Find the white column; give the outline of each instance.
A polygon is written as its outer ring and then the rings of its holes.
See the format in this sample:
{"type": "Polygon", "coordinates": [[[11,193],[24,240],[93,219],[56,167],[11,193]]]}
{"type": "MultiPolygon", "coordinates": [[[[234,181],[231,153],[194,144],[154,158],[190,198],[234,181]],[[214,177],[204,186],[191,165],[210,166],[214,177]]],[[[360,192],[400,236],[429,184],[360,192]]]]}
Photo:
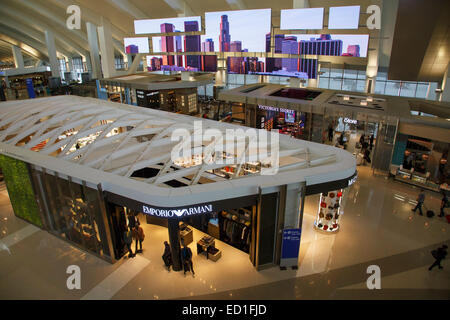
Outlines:
{"type": "Polygon", "coordinates": [[[101,21],[102,25],[98,27],[98,32],[100,45],[101,57],[101,64],[104,78],[109,78],[114,77],[115,73],[114,58],[114,52],[110,22],[106,19],[102,17],[101,21]]]}
{"type": "MultiPolygon", "coordinates": [[[[73,80],[75,78],[75,74],[73,64],[73,59],[72,57],[68,57],[68,68],[69,70],[67,71],[71,73],[71,79],[69,80],[73,80]]],[[[67,79],[66,80],[67,82],[67,79]]]]}
{"type": "Polygon", "coordinates": [[[301,8],[308,8],[310,7],[309,0],[293,0],[293,7],[294,9],[301,8]]]}
{"type": "Polygon", "coordinates": [[[447,67],[447,69],[444,75],[441,88],[442,88],[442,93],[440,94],[439,101],[441,101],[450,102],[450,62],[447,67]]]}
{"type": "Polygon", "coordinates": [[[24,62],[22,53],[20,48],[14,45],[11,45],[12,49],[15,66],[18,69],[23,69],[24,67],[24,62]]]}
{"type": "MultiPolygon", "coordinates": [[[[90,53],[90,57],[92,77],[93,79],[97,79],[102,78],[99,51],[97,31],[97,29],[92,23],[88,22],[89,23],[86,23],[88,39],[90,53]]],[[[88,58],[87,56],[86,59],[88,58]]]]}
{"type": "Polygon", "coordinates": [[[221,54],[217,56],[217,70],[215,79],[215,84],[219,86],[226,86],[227,84],[227,74],[228,76],[227,69],[227,59],[225,58],[223,53],[221,53],[221,54]]]}
{"type": "MultiPolygon", "coordinates": [[[[129,63],[129,67],[127,71],[127,74],[132,74],[136,73],[138,68],[140,64],[140,62],[145,56],[145,54],[137,54],[134,59],[130,66],[130,64],[129,63]]],[[[130,60],[128,61],[131,61],[131,57],[130,60]]]]}
{"type": "Polygon", "coordinates": [[[55,40],[53,32],[51,31],[46,30],[45,32],[46,46],[47,44],[48,53],[52,75],[52,77],[56,77],[60,78],[60,74],[59,65],[56,53],[55,40]]]}
{"type": "Polygon", "coordinates": [[[378,48],[375,50],[370,50],[368,51],[368,55],[366,73],[366,79],[365,92],[370,94],[375,92],[376,77],[378,72],[378,48]]]}

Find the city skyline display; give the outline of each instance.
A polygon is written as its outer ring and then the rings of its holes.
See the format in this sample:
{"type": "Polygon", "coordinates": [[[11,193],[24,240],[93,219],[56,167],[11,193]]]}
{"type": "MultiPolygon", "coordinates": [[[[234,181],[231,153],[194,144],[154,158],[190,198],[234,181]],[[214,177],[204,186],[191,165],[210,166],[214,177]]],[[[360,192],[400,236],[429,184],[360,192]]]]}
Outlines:
{"type": "Polygon", "coordinates": [[[215,52],[265,52],[265,38],[266,34],[271,32],[271,9],[258,9],[256,10],[222,11],[218,12],[205,12],[205,35],[201,36],[202,43],[210,39],[214,46],[215,52]]]}
{"type": "MultiPolygon", "coordinates": [[[[302,54],[322,55],[331,56],[342,56],[363,57],[367,57],[369,39],[369,35],[333,34],[290,34],[286,35],[275,35],[275,53],[302,54]]],[[[267,33],[266,44],[266,52],[270,52],[270,39],[271,35],[267,33]]]]}
{"type": "Polygon", "coordinates": [[[149,47],[149,39],[146,37],[136,37],[132,38],[124,38],[124,45],[125,51],[127,54],[148,53],[150,52],[149,47]]]}
{"type": "Polygon", "coordinates": [[[174,64],[165,64],[164,59],[165,56],[154,56],[146,56],[147,64],[147,71],[181,71],[204,72],[217,72],[217,56],[213,55],[209,55],[177,56],[168,56],[173,58],[174,64]],[[197,59],[199,64],[195,66],[192,66],[191,61],[197,62],[197,59]],[[191,57],[192,59],[187,59],[187,57],[191,57]]]}
{"type": "Polygon", "coordinates": [[[197,31],[201,31],[201,16],[194,16],[192,17],[167,18],[159,19],[151,19],[135,20],[134,23],[135,30],[135,34],[161,33],[161,25],[166,23],[174,25],[174,32],[187,32],[190,30],[185,30],[185,26],[184,21],[196,21],[199,27],[197,31]]]}
{"type": "Polygon", "coordinates": [[[229,57],[227,60],[227,72],[233,74],[249,74],[268,75],[279,76],[294,77],[304,79],[316,79],[318,70],[318,59],[288,58],[272,58],[250,57],[229,57]]]}

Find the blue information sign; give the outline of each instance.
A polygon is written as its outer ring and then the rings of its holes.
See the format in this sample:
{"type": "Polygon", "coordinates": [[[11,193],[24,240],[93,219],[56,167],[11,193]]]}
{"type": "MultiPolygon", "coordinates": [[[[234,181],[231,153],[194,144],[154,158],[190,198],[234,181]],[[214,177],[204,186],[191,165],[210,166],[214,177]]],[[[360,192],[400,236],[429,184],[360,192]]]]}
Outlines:
{"type": "Polygon", "coordinates": [[[33,80],[31,78],[27,78],[26,80],[26,84],[29,97],[30,98],[34,98],[36,97],[33,84],[33,80]]]}
{"type": "Polygon", "coordinates": [[[282,248],[282,252],[281,259],[298,259],[300,243],[301,235],[301,229],[285,229],[283,231],[282,248]]]}

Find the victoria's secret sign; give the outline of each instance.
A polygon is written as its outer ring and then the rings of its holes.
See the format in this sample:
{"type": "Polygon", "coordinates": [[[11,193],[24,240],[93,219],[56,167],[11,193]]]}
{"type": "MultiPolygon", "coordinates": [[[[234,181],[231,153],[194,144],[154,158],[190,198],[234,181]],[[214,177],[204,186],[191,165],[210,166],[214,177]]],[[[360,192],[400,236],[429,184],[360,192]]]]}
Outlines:
{"type": "Polygon", "coordinates": [[[258,105],[259,109],[269,111],[281,112],[286,113],[295,113],[295,110],[293,110],[282,108],[272,106],[258,105]]]}
{"type": "Polygon", "coordinates": [[[209,205],[202,205],[176,209],[166,209],[154,208],[149,206],[143,205],[143,213],[153,216],[159,217],[170,218],[182,217],[213,212],[213,207],[210,203],[209,205]]]}

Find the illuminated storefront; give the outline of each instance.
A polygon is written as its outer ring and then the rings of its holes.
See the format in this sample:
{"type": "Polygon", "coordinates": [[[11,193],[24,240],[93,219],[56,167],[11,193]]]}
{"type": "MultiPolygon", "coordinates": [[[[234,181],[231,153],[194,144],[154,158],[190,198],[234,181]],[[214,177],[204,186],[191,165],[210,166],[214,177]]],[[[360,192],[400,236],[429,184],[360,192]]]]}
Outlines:
{"type": "MultiPolygon", "coordinates": [[[[22,216],[26,220],[39,225],[53,234],[112,263],[120,259],[125,255],[123,233],[127,226],[127,215],[144,214],[147,222],[167,227],[175,270],[180,270],[180,243],[193,244],[191,229],[195,228],[209,235],[197,241],[197,254],[205,251],[213,260],[224,259],[214,245],[214,241],[221,241],[247,253],[252,264],[258,269],[280,264],[283,247],[283,231],[302,227],[304,196],[346,188],[349,180],[355,177],[355,162],[351,154],[336,148],[295,139],[277,134],[279,158],[276,170],[267,174],[272,165],[266,158],[251,161],[237,156],[235,151],[224,153],[218,158],[236,160],[237,163],[205,164],[206,150],[194,157],[171,160],[171,151],[179,141],[171,139],[175,129],[185,128],[186,132],[194,133],[193,120],[201,121],[203,128],[213,128],[224,133],[241,127],[197,118],[91,99],[71,96],[63,96],[26,101],[19,106],[13,102],[6,102],[0,114],[0,152],[5,158],[14,159],[9,167],[14,168],[20,164],[22,180],[29,186],[30,194],[27,201],[38,219],[22,216]]],[[[11,200],[17,191],[6,178],[11,200]]],[[[21,216],[18,206],[13,207],[16,215],[21,216]]],[[[226,140],[226,146],[236,143],[226,140]]]]}

